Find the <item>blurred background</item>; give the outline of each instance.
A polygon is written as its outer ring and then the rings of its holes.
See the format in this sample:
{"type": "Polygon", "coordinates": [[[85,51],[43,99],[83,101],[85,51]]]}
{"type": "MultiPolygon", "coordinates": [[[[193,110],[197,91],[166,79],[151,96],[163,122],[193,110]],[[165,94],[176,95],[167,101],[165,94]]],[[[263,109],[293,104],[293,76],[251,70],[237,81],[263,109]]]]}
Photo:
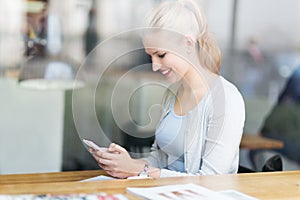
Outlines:
{"type": "MultiPolygon", "coordinates": [[[[98,169],[97,164],[86,150],[80,139],[85,138],[92,139],[101,146],[106,146],[111,141],[122,144],[132,152],[147,153],[153,137],[153,133],[158,116],[158,110],[153,105],[158,105],[165,88],[160,85],[150,84],[135,91],[130,100],[130,118],[122,113],[123,105],[122,98],[115,98],[114,103],[120,112],[115,113],[111,105],[116,83],[122,79],[122,83],[117,88],[125,94],[137,85],[142,85],[152,80],[164,84],[159,76],[150,72],[149,58],[143,51],[137,50],[117,59],[107,67],[99,58],[112,56],[119,49],[133,49],[142,43],[127,33],[110,42],[105,51],[93,49],[100,43],[119,33],[141,27],[147,14],[160,0],[31,0],[1,0],[0,7],[0,174],[45,172],[92,169],[98,169]],[[80,77],[74,82],[74,77],[80,68],[84,77],[80,77]],[[126,76],[127,71],[137,66],[144,66],[126,76]],[[131,121],[141,125],[133,127],[131,121]],[[122,118],[121,123],[115,119],[122,118]],[[72,91],[73,84],[77,87],[72,91]],[[125,134],[130,131],[135,134],[125,134]],[[102,129],[99,132],[99,123],[102,129]]],[[[221,74],[236,85],[242,94],[246,104],[246,120],[244,132],[250,134],[256,134],[260,129],[265,118],[274,105],[287,80],[300,63],[300,0],[279,0],[275,2],[271,0],[199,0],[207,17],[209,28],[214,34],[220,45],[223,56],[221,74]]],[[[241,164],[250,166],[247,150],[241,150],[241,164]]]]}

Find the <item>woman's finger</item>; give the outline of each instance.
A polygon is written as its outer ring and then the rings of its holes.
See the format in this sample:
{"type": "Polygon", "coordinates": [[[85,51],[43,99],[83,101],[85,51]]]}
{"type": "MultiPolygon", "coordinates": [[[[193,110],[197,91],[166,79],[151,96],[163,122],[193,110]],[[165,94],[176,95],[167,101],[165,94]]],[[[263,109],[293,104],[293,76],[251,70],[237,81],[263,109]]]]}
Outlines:
{"type": "Polygon", "coordinates": [[[110,168],[106,165],[99,163],[98,162],[99,168],[100,166],[103,170],[107,171],[110,171],[110,168]]]}
{"type": "Polygon", "coordinates": [[[94,155],[100,158],[107,159],[107,160],[111,160],[116,159],[116,158],[119,154],[120,153],[115,154],[117,153],[105,152],[96,151],[94,155]]]}
{"type": "Polygon", "coordinates": [[[98,161],[99,158],[102,158],[95,153],[92,154],[92,155],[95,160],[98,161]]]}
{"type": "Polygon", "coordinates": [[[107,166],[111,166],[115,163],[110,160],[103,158],[99,158],[99,156],[96,160],[97,162],[107,166]]]}
{"type": "Polygon", "coordinates": [[[94,154],[96,152],[93,148],[89,148],[88,151],[92,154],[94,154]]]}
{"type": "Polygon", "coordinates": [[[126,152],[126,149],[125,149],[119,145],[115,144],[116,143],[111,143],[108,149],[109,152],[126,152]]]}
{"type": "Polygon", "coordinates": [[[111,175],[112,171],[108,168],[103,168],[102,165],[99,164],[99,168],[100,167],[109,175],[111,175]]]}
{"type": "Polygon", "coordinates": [[[111,171],[106,171],[107,174],[113,177],[113,172],[111,171]]]}

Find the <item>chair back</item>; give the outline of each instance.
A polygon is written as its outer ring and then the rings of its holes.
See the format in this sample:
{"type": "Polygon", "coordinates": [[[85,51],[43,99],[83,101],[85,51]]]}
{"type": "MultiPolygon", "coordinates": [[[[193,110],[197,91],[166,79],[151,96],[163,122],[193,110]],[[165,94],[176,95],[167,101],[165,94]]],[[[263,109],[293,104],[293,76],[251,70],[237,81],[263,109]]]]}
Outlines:
{"type": "Polygon", "coordinates": [[[279,155],[275,155],[273,156],[267,160],[265,164],[262,169],[263,172],[281,171],[283,170],[282,160],[280,156],[279,155]]]}

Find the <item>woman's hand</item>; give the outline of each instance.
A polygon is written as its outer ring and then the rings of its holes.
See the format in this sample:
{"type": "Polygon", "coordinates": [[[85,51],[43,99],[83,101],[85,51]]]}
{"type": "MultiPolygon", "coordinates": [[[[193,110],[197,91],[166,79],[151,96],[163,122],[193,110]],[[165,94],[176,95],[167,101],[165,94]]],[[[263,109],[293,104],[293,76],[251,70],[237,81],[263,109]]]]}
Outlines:
{"type": "Polygon", "coordinates": [[[132,159],[127,151],[122,147],[116,144],[113,143],[108,147],[107,152],[104,152],[96,151],[91,148],[89,150],[92,154],[95,159],[98,163],[100,167],[104,170],[110,175],[114,177],[122,178],[126,178],[130,176],[137,176],[142,169],[143,169],[145,162],[140,160],[132,159]]]}

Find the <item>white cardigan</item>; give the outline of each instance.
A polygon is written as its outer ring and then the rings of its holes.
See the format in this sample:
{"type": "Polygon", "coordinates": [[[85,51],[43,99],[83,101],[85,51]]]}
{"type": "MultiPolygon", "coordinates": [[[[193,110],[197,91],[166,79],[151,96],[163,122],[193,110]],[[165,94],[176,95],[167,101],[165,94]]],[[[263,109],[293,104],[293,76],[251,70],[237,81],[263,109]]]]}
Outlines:
{"type": "MultiPolygon", "coordinates": [[[[187,114],[187,129],[185,130],[184,153],[184,159],[185,173],[173,171],[165,169],[167,166],[167,156],[157,145],[156,140],[152,146],[150,155],[146,158],[144,158],[151,166],[161,168],[161,177],[191,175],[201,175],[218,174],[237,173],[239,161],[239,146],[243,130],[245,118],[245,108],[243,98],[235,86],[220,76],[214,83],[209,92],[205,95],[197,106],[197,107],[187,114]]],[[[164,109],[160,123],[165,115],[169,112],[171,100],[174,96],[170,95],[165,98],[164,109]]]]}

